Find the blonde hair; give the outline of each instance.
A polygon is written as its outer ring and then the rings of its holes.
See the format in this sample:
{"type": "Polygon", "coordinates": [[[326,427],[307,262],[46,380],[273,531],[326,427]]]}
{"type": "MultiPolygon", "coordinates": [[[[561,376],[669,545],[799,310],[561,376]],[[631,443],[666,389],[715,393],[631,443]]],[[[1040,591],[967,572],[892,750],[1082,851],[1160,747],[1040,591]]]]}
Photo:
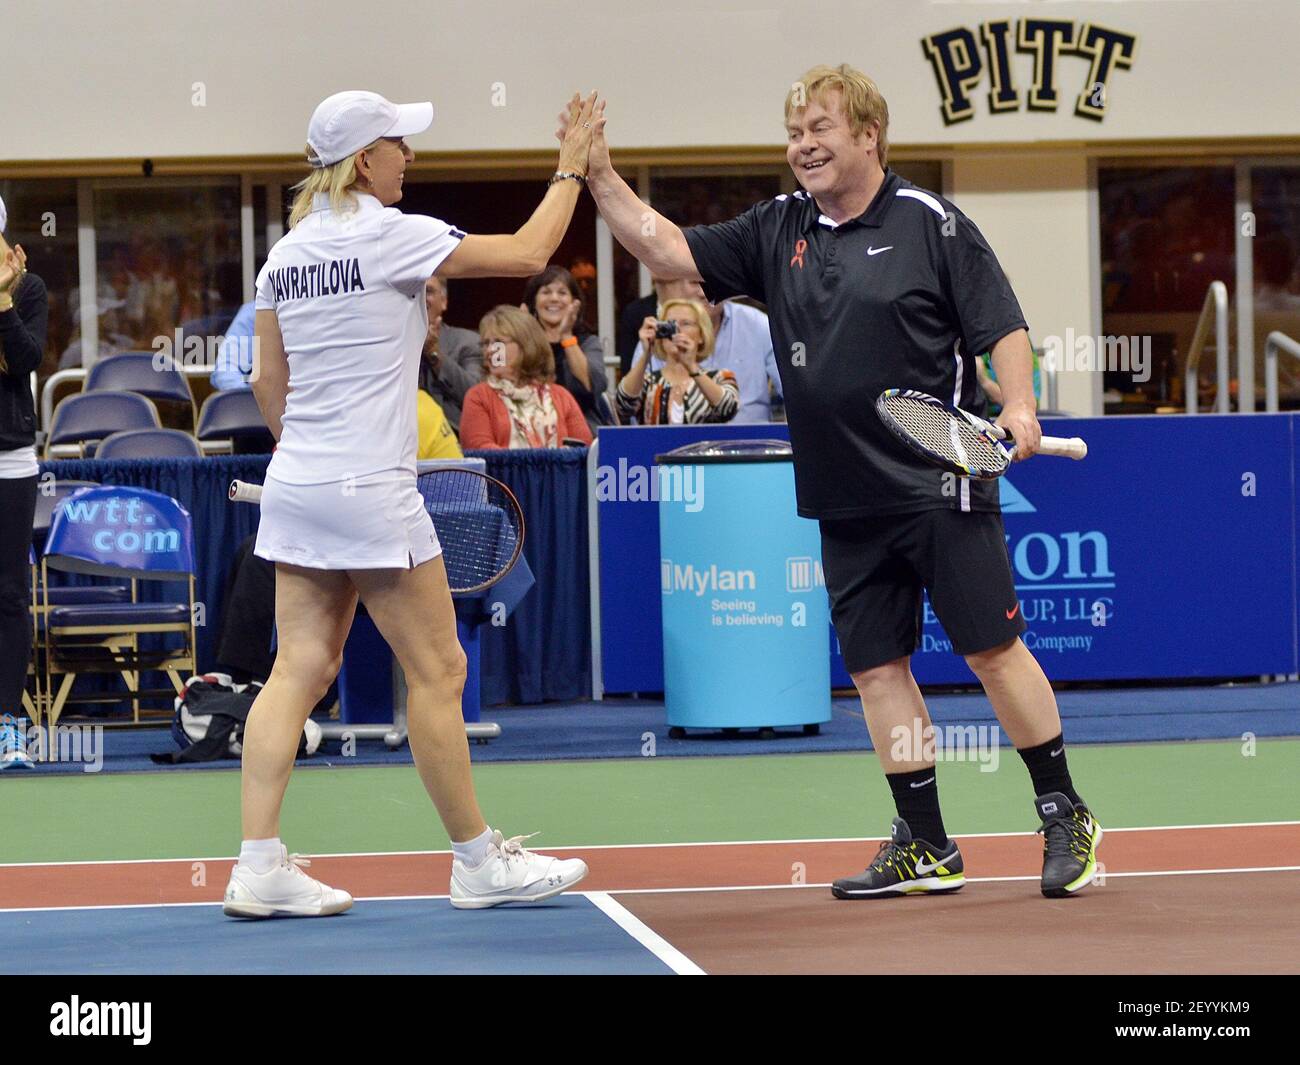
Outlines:
{"type": "MultiPolygon", "coordinates": [[[[516,306],[502,304],[494,307],[485,314],[481,320],[479,329],[480,337],[489,331],[494,331],[515,342],[520,346],[522,358],[518,368],[519,384],[538,384],[555,381],[555,367],[553,351],[542,327],[532,315],[516,306]]],[[[487,356],[485,352],[485,370],[487,356]]]]}
{"type": "Polygon", "coordinates": [[[702,334],[702,344],[698,357],[700,361],[707,360],[713,353],[715,342],[715,336],[713,326],[706,307],[701,301],[681,298],[674,298],[666,301],[659,306],[659,315],[661,319],[665,318],[669,309],[678,306],[686,307],[691,311],[702,334]]]}
{"type": "Polygon", "coordinates": [[[888,147],[887,135],[889,120],[888,105],[876,84],[866,75],[847,64],[836,66],[820,65],[813,67],[792,85],[785,101],[785,117],[788,124],[793,111],[806,107],[809,101],[816,101],[826,108],[829,93],[838,90],[841,94],[843,112],[849,122],[852,135],[856,137],[872,125],[878,126],[876,153],[881,167],[886,167],[888,147]]]}
{"type": "MultiPolygon", "coordinates": [[[[355,211],[356,201],[352,189],[360,182],[356,169],[356,152],[344,159],[324,168],[314,169],[300,182],[292,187],[295,194],[288,221],[289,229],[293,228],[313,211],[313,201],[316,193],[328,194],[331,208],[336,212],[355,211]]],[[[374,151],[378,145],[377,141],[357,151],[374,151]]]]}

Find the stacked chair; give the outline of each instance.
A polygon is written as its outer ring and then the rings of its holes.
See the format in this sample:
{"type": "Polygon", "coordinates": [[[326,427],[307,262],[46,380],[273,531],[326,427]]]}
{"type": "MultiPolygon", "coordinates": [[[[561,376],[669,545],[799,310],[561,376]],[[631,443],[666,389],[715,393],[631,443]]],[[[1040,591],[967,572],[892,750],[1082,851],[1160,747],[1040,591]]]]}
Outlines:
{"type": "Polygon", "coordinates": [[[215,392],[197,409],[189,380],[182,371],[153,352],[126,352],[99,359],[88,372],[81,392],[64,397],[54,409],[45,444],[44,458],[174,458],[271,449],[273,440],[250,389],[215,392]],[[158,413],[158,403],[184,409],[190,430],[164,429],[158,413]],[[129,439],[114,439],[104,452],[108,438],[134,433],[129,439]]]}

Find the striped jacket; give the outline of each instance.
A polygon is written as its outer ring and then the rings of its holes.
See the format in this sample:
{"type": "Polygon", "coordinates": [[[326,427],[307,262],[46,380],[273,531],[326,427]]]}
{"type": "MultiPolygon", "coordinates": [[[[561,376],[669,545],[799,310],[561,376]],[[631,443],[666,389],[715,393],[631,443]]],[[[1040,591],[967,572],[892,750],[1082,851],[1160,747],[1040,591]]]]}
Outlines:
{"type": "MultiPolygon", "coordinates": [[[[739,408],[739,389],[734,372],[724,369],[714,369],[702,371],[723,389],[723,396],[716,407],[711,406],[701,389],[692,380],[684,400],[683,424],[695,424],[727,422],[734,418],[739,408]]],[[[634,397],[624,392],[621,383],[617,391],[617,404],[620,420],[625,423],[634,418],[644,425],[670,424],[669,391],[661,370],[647,372],[640,393],[634,397]]]]}

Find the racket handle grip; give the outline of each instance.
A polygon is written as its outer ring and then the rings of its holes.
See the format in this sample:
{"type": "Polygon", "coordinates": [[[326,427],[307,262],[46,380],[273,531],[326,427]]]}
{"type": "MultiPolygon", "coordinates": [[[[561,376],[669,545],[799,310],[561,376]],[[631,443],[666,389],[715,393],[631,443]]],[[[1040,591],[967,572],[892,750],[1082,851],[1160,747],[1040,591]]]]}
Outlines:
{"type": "Polygon", "coordinates": [[[262,486],[234,479],[229,486],[228,496],[231,501],[260,504],[262,493],[262,486]]]}
{"type": "Polygon", "coordinates": [[[1039,447],[1039,453],[1049,455],[1081,460],[1087,456],[1088,450],[1086,442],[1079,437],[1065,438],[1042,436],[1039,447]]]}

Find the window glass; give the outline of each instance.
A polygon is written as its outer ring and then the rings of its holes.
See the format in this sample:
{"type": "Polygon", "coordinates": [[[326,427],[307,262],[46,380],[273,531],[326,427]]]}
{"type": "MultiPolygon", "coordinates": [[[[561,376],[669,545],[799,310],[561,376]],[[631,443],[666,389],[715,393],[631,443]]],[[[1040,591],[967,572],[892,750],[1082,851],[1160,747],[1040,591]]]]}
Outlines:
{"type": "Polygon", "coordinates": [[[37,375],[42,379],[54,371],[59,355],[68,345],[73,329],[72,294],[78,283],[78,222],[76,181],[72,179],[33,180],[0,180],[0,195],[4,200],[8,216],[5,238],[10,245],[21,245],[28,258],[28,269],[39,276],[46,286],[49,296],[49,318],[45,358],[37,375]]]}
{"type": "MultiPolygon", "coordinates": [[[[98,318],[100,358],[124,350],[156,350],[159,338],[171,340],[180,329],[183,342],[192,336],[221,337],[241,304],[243,294],[240,229],[240,190],[237,178],[199,184],[154,182],[96,182],[93,191],[97,284],[94,304],[98,318]]],[[[70,308],[75,320],[72,341],[59,358],[62,367],[83,365],[79,328],[74,328],[82,313],[80,291],[73,291],[70,308]]]]}
{"type": "MultiPolygon", "coordinates": [[[[1253,167],[1251,175],[1254,218],[1253,264],[1254,296],[1254,338],[1256,409],[1263,409],[1265,400],[1265,348],[1268,335],[1276,330],[1300,341],[1300,166],[1253,167]]],[[[1280,408],[1300,410],[1300,360],[1284,352],[1278,354],[1280,408]]]]}
{"type": "MultiPolygon", "coordinates": [[[[1103,333],[1106,338],[1127,338],[1127,343],[1149,353],[1145,373],[1139,359],[1131,356],[1129,369],[1106,369],[1104,379],[1106,412],[1141,413],[1185,410],[1183,375],[1196,323],[1211,282],[1223,281],[1231,298],[1235,287],[1234,170],[1230,167],[1103,167],[1098,170],[1102,283],[1103,333]]],[[[1215,403],[1216,353],[1209,347],[1201,355],[1199,375],[1199,408],[1211,409],[1215,403]]]]}

